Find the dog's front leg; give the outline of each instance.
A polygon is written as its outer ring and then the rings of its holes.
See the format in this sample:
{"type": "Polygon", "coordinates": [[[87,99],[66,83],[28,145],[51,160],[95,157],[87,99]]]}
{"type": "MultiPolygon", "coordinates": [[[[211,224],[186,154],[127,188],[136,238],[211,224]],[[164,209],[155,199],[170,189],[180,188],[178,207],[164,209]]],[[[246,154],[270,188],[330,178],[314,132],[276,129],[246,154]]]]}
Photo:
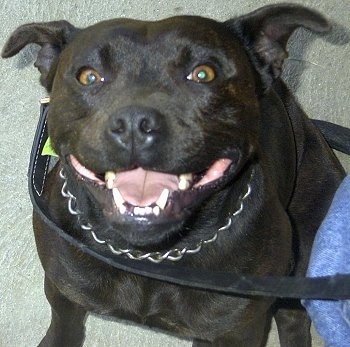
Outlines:
{"type": "Polygon", "coordinates": [[[45,336],[38,346],[40,347],[79,347],[83,345],[85,334],[85,319],[87,311],[70,301],[60,293],[54,284],[46,277],[45,280],[45,290],[46,296],[51,306],[52,317],[50,326],[45,336]]]}
{"type": "Polygon", "coordinates": [[[229,347],[227,346],[234,347],[260,347],[264,345],[264,341],[266,341],[266,333],[264,336],[259,334],[259,336],[252,336],[244,340],[240,339],[238,341],[237,336],[233,337],[227,336],[223,338],[219,338],[214,341],[215,342],[211,342],[200,340],[194,340],[192,346],[193,347],[229,347]]]}
{"type": "Polygon", "coordinates": [[[258,319],[254,320],[250,323],[244,324],[243,323],[241,327],[237,326],[232,331],[225,334],[214,339],[212,342],[200,340],[194,340],[192,346],[193,347],[256,347],[260,347],[265,346],[267,341],[270,324],[270,316],[261,315],[258,319]]]}
{"type": "Polygon", "coordinates": [[[292,347],[296,346],[301,347],[311,347],[311,335],[310,331],[311,321],[306,311],[305,311],[297,300],[288,301],[278,309],[274,316],[277,325],[280,343],[284,347],[292,347]]]}

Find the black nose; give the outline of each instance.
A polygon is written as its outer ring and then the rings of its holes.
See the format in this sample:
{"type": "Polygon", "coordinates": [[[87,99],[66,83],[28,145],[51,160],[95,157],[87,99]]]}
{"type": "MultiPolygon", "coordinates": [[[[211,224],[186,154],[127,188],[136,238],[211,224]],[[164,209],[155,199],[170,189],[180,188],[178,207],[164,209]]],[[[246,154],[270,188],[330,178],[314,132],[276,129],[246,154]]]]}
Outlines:
{"type": "Polygon", "coordinates": [[[162,116],[156,110],[148,107],[130,106],[132,107],[127,107],[120,110],[110,118],[110,126],[109,131],[113,140],[117,142],[118,145],[129,151],[142,150],[152,146],[156,141],[161,131],[162,116]]]}

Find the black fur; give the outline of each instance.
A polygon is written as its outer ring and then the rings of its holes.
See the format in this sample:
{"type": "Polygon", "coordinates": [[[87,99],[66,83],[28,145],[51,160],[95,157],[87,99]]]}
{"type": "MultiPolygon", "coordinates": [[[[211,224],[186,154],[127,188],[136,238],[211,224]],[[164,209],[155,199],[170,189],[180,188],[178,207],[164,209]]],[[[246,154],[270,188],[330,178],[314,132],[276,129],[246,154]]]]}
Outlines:
{"type": "MultiPolygon", "coordinates": [[[[41,73],[41,82],[50,93],[51,100],[48,118],[49,133],[55,150],[62,159],[51,173],[45,191],[49,214],[62,228],[100,252],[106,252],[106,245],[98,245],[88,233],[82,231],[75,218],[67,210],[67,200],[61,196],[62,180],[57,172],[63,167],[68,178],[69,189],[77,198],[77,207],[102,240],[135,251],[152,252],[192,246],[211,238],[235,210],[249,183],[253,191],[244,201],[243,211],[235,218],[230,228],[220,233],[216,241],[203,246],[199,253],[184,256],[180,264],[188,267],[260,275],[304,276],[314,235],[327,210],[334,193],[345,173],[317,129],[307,117],[279,78],[289,37],[296,28],[302,26],[317,32],[329,30],[328,22],[318,13],[297,5],[273,5],[223,23],[198,17],[176,17],[157,22],[145,22],[123,19],[105,21],[84,29],[79,29],[66,22],[34,23],[17,28],[4,47],[3,57],[13,56],[29,43],[38,43],[41,47],[36,64],[41,73]],[[230,159],[232,163],[221,179],[200,189],[194,189],[184,194],[173,194],[164,213],[158,218],[127,216],[118,213],[111,192],[101,185],[81,177],[73,168],[71,154],[98,178],[107,171],[123,172],[136,168],[175,175],[192,172],[199,175],[220,158],[230,159]],[[87,68],[95,69],[102,79],[90,85],[79,84],[80,73],[87,68]],[[195,68],[204,65],[214,71],[215,76],[206,82],[197,82],[193,75],[195,68]]],[[[180,287],[120,272],[76,250],[48,230],[35,213],[34,224],[38,252],[46,274],[45,291],[52,308],[52,323],[40,346],[81,346],[84,338],[84,318],[88,311],[115,316],[164,329],[194,339],[194,346],[261,346],[265,343],[271,317],[276,319],[282,346],[310,346],[309,318],[297,302],[252,297],[228,296],[180,287]]]]}

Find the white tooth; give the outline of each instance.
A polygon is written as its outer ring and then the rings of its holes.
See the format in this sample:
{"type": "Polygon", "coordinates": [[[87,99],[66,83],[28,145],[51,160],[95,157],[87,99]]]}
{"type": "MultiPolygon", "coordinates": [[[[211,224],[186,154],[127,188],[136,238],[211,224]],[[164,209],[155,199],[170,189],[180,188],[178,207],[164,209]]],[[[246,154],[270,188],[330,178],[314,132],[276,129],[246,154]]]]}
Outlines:
{"type": "Polygon", "coordinates": [[[116,174],[115,173],[111,171],[107,171],[105,174],[105,180],[107,189],[113,189],[113,187],[114,179],[116,178],[116,174]]]}
{"type": "Polygon", "coordinates": [[[190,173],[186,174],[183,174],[179,176],[179,182],[178,186],[179,190],[187,190],[190,186],[190,182],[192,179],[192,174],[190,173]]]}
{"type": "Polygon", "coordinates": [[[145,209],[145,214],[147,215],[152,214],[153,210],[152,207],[148,206],[147,206],[143,209],[145,209]]]}
{"type": "Polygon", "coordinates": [[[137,206],[135,206],[133,211],[134,215],[138,215],[143,216],[145,215],[145,208],[137,206]]]}
{"type": "Polygon", "coordinates": [[[193,174],[191,173],[186,173],[188,174],[184,174],[180,175],[180,179],[182,178],[187,180],[190,181],[192,180],[193,174]]]}
{"type": "Polygon", "coordinates": [[[123,204],[118,207],[119,211],[121,214],[125,214],[126,210],[127,210],[125,205],[123,204]]]}
{"type": "Polygon", "coordinates": [[[119,188],[113,188],[112,191],[114,200],[118,208],[119,208],[123,205],[125,201],[122,196],[119,190],[117,189],[119,188]]]}
{"type": "Polygon", "coordinates": [[[155,216],[159,216],[160,212],[160,207],[159,206],[155,206],[154,208],[153,206],[153,213],[155,216]]]}
{"type": "Polygon", "coordinates": [[[181,190],[185,190],[187,189],[189,185],[187,180],[180,179],[178,186],[178,189],[181,190]]]}
{"type": "Polygon", "coordinates": [[[169,194],[169,190],[165,188],[162,192],[157,201],[156,200],[156,204],[163,210],[164,209],[168,199],[169,194]]]}

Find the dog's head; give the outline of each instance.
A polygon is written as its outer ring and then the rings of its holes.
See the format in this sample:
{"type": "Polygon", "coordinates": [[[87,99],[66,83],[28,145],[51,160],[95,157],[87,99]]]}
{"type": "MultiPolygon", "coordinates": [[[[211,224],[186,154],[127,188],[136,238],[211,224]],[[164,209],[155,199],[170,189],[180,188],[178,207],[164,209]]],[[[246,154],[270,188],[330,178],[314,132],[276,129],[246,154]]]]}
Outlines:
{"type": "Polygon", "coordinates": [[[221,23],[200,17],[177,17],[155,22],[147,22],[124,19],[105,21],[84,29],[79,29],[64,21],[28,24],[17,29],[7,42],[2,53],[3,57],[13,56],[29,43],[35,43],[41,46],[35,65],[41,73],[41,81],[50,93],[51,100],[48,120],[49,132],[53,146],[77,190],[87,191],[86,206],[94,215],[105,220],[109,229],[134,246],[160,245],[166,240],[171,240],[194,213],[215,196],[222,196],[238,175],[249,166],[258,150],[259,117],[260,113],[259,100],[278,77],[286,54],[285,47],[290,34],[300,25],[319,32],[328,30],[328,23],[318,14],[301,6],[284,5],[267,7],[247,15],[221,23]]]}

